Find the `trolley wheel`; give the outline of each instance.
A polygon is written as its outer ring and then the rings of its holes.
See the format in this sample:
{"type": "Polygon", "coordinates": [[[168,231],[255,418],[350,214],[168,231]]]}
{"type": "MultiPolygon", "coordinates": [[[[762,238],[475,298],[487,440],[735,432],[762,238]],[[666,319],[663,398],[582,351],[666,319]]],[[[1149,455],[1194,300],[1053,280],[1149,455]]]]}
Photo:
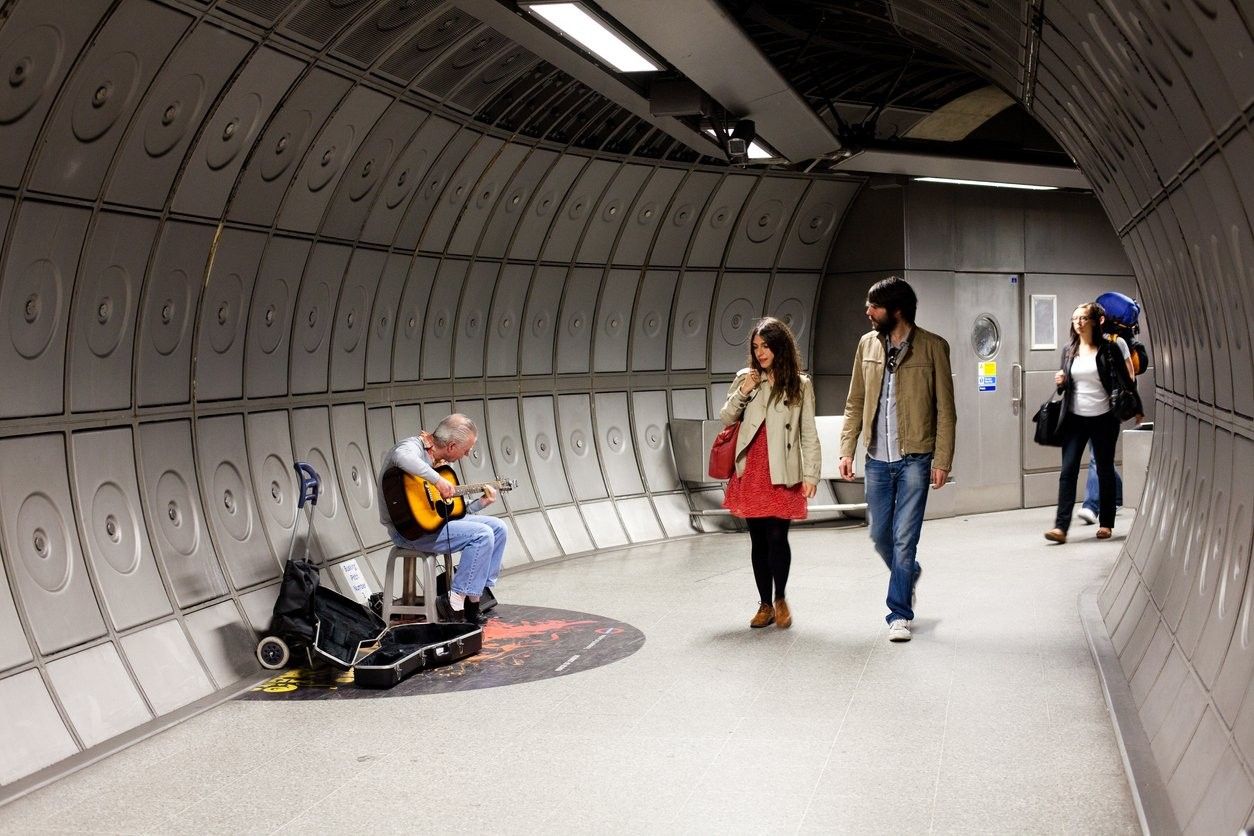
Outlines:
{"type": "Polygon", "coordinates": [[[258,643],[256,650],[256,657],[263,667],[270,670],[277,670],[286,666],[290,658],[290,649],[286,642],[275,636],[267,636],[258,643]]]}

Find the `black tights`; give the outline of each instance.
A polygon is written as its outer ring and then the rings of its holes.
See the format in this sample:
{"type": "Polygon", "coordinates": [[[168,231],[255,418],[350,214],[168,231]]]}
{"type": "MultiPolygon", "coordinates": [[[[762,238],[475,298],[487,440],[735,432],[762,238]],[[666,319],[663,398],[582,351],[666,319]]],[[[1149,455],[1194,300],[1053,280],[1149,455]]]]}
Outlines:
{"type": "Polygon", "coordinates": [[[761,602],[769,604],[775,599],[784,598],[791,560],[791,553],[788,537],[790,520],[771,517],[747,519],[752,546],[752,564],[761,602]],[[775,588],[772,596],[772,583],[775,588]]]}

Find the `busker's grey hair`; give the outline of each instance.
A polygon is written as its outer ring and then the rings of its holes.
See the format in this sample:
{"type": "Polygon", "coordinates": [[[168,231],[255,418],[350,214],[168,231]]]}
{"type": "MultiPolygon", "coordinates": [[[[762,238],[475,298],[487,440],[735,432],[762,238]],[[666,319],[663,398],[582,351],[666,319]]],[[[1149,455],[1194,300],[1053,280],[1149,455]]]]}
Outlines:
{"type": "Polygon", "coordinates": [[[465,414],[454,413],[449,415],[442,420],[432,432],[432,438],[442,447],[446,447],[452,443],[466,444],[478,435],[477,425],[465,414]]]}

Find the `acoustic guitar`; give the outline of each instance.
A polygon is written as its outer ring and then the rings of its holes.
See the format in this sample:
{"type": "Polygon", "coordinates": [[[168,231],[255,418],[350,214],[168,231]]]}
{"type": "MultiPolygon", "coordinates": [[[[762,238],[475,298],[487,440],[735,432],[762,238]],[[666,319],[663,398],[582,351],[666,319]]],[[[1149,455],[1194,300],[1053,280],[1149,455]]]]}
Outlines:
{"type": "Polygon", "coordinates": [[[390,520],[401,535],[410,540],[438,532],[448,520],[463,518],[467,512],[464,496],[469,493],[482,492],[485,486],[491,486],[500,491],[507,491],[517,487],[517,480],[501,479],[481,483],[459,484],[455,471],[448,464],[435,468],[443,478],[455,486],[453,495],[445,500],[435,485],[427,480],[410,474],[398,467],[391,467],[382,475],[381,484],[384,501],[390,520]]]}

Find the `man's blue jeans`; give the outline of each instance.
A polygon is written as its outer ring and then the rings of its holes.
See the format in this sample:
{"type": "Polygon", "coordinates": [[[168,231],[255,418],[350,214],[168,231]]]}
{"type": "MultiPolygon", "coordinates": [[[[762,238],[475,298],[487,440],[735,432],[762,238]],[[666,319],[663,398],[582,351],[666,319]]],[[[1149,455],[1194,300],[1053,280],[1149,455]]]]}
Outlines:
{"type": "Polygon", "coordinates": [[[900,618],[910,622],[914,617],[911,602],[914,585],[921,571],[916,556],[931,478],[932,454],[910,454],[895,462],[883,462],[867,457],[864,481],[871,538],[878,553],[890,570],[887,604],[891,613],[885,618],[889,623],[900,618]]]}
{"type": "Polygon", "coordinates": [[[469,514],[460,519],[448,521],[439,532],[410,541],[395,532],[391,532],[392,541],[399,546],[429,553],[442,553],[461,552],[461,557],[451,587],[453,591],[463,595],[480,596],[485,587],[494,587],[498,578],[507,538],[507,530],[501,521],[489,515],[469,514]]]}
{"type": "MultiPolygon", "coordinates": [[[[1099,483],[1097,471],[1097,462],[1090,442],[1090,460],[1088,466],[1085,496],[1082,506],[1097,516],[1099,509],[1099,483]]],[[[1122,480],[1116,468],[1115,473],[1115,507],[1121,507],[1123,502],[1122,485],[1122,480]]]]}

